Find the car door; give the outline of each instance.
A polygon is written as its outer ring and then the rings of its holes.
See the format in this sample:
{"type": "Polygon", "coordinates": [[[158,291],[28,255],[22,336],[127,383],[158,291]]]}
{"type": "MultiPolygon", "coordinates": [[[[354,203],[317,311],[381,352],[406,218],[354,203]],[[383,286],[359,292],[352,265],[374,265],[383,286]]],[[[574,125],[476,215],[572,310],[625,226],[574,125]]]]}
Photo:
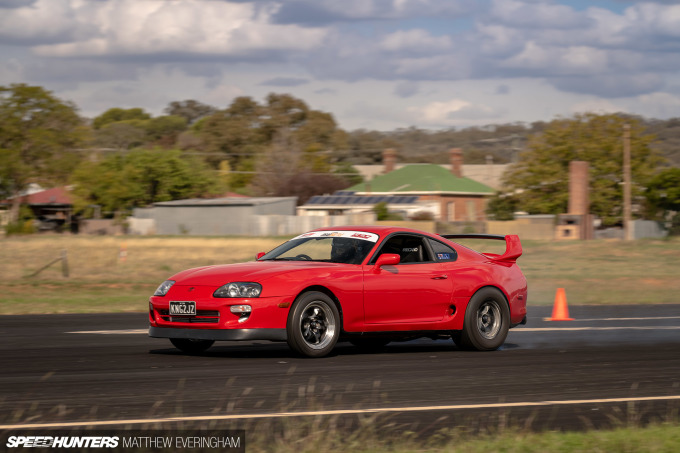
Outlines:
{"type": "Polygon", "coordinates": [[[442,321],[451,302],[452,285],[441,264],[434,259],[432,251],[425,237],[411,234],[396,234],[385,239],[379,250],[364,267],[364,308],[366,324],[415,324],[442,321]],[[400,264],[375,269],[374,264],[378,256],[384,253],[394,253],[400,255],[400,264]]]}

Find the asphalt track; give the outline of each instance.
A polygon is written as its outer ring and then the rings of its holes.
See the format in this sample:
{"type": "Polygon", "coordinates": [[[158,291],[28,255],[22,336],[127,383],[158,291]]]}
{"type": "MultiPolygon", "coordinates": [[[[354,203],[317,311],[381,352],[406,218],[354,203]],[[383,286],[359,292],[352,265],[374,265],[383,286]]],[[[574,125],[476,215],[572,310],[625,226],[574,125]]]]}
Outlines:
{"type": "Polygon", "coordinates": [[[458,350],[451,341],[419,340],[388,345],[383,351],[368,353],[343,342],[331,356],[321,359],[296,358],[285,344],[265,341],[218,343],[202,356],[180,354],[165,340],[146,337],[146,314],[25,315],[0,317],[0,429],[64,427],[173,426],[222,421],[232,427],[252,426],[253,420],[298,420],[304,417],[332,417],[348,419],[349,426],[373,415],[384,423],[423,432],[464,424],[480,427],[502,423],[532,429],[587,429],[678,418],[680,406],[680,305],[639,306],[570,306],[571,322],[548,322],[551,307],[531,307],[528,325],[512,329],[502,350],[484,353],[458,350]]]}

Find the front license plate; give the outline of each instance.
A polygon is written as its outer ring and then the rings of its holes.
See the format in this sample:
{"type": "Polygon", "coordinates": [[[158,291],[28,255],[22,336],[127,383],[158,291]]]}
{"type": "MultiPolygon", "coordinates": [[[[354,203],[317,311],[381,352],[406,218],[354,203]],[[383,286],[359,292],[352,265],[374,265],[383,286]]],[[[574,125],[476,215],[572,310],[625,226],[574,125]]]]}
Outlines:
{"type": "Polygon", "coordinates": [[[169,315],[196,315],[196,303],[193,301],[169,301],[169,315]]]}

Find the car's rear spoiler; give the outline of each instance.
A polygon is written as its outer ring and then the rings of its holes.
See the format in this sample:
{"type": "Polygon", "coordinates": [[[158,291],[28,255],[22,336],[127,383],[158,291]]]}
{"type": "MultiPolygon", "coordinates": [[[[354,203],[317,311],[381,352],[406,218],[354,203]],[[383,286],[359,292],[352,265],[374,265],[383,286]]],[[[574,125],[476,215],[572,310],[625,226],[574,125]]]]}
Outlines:
{"type": "Polygon", "coordinates": [[[441,237],[448,239],[482,239],[505,240],[506,244],[506,251],[501,255],[489,253],[482,253],[487,257],[496,261],[500,261],[515,262],[522,254],[522,248],[519,236],[515,235],[500,235],[478,234],[442,234],[441,237]]]}

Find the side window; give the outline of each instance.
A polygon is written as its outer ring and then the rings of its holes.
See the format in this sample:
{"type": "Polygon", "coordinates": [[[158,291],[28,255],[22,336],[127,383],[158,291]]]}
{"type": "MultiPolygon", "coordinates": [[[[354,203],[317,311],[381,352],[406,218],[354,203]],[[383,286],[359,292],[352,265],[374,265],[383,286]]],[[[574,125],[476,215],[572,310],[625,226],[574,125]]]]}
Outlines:
{"type": "Polygon", "coordinates": [[[435,256],[435,260],[438,262],[452,262],[457,260],[457,254],[456,250],[451,247],[436,240],[432,239],[428,239],[430,245],[435,256]]]}
{"type": "Polygon", "coordinates": [[[388,239],[379,252],[372,260],[373,263],[380,254],[391,253],[400,255],[400,263],[406,264],[411,263],[426,262],[430,262],[434,261],[428,249],[424,243],[425,238],[420,236],[402,235],[397,235],[388,239]]]}

